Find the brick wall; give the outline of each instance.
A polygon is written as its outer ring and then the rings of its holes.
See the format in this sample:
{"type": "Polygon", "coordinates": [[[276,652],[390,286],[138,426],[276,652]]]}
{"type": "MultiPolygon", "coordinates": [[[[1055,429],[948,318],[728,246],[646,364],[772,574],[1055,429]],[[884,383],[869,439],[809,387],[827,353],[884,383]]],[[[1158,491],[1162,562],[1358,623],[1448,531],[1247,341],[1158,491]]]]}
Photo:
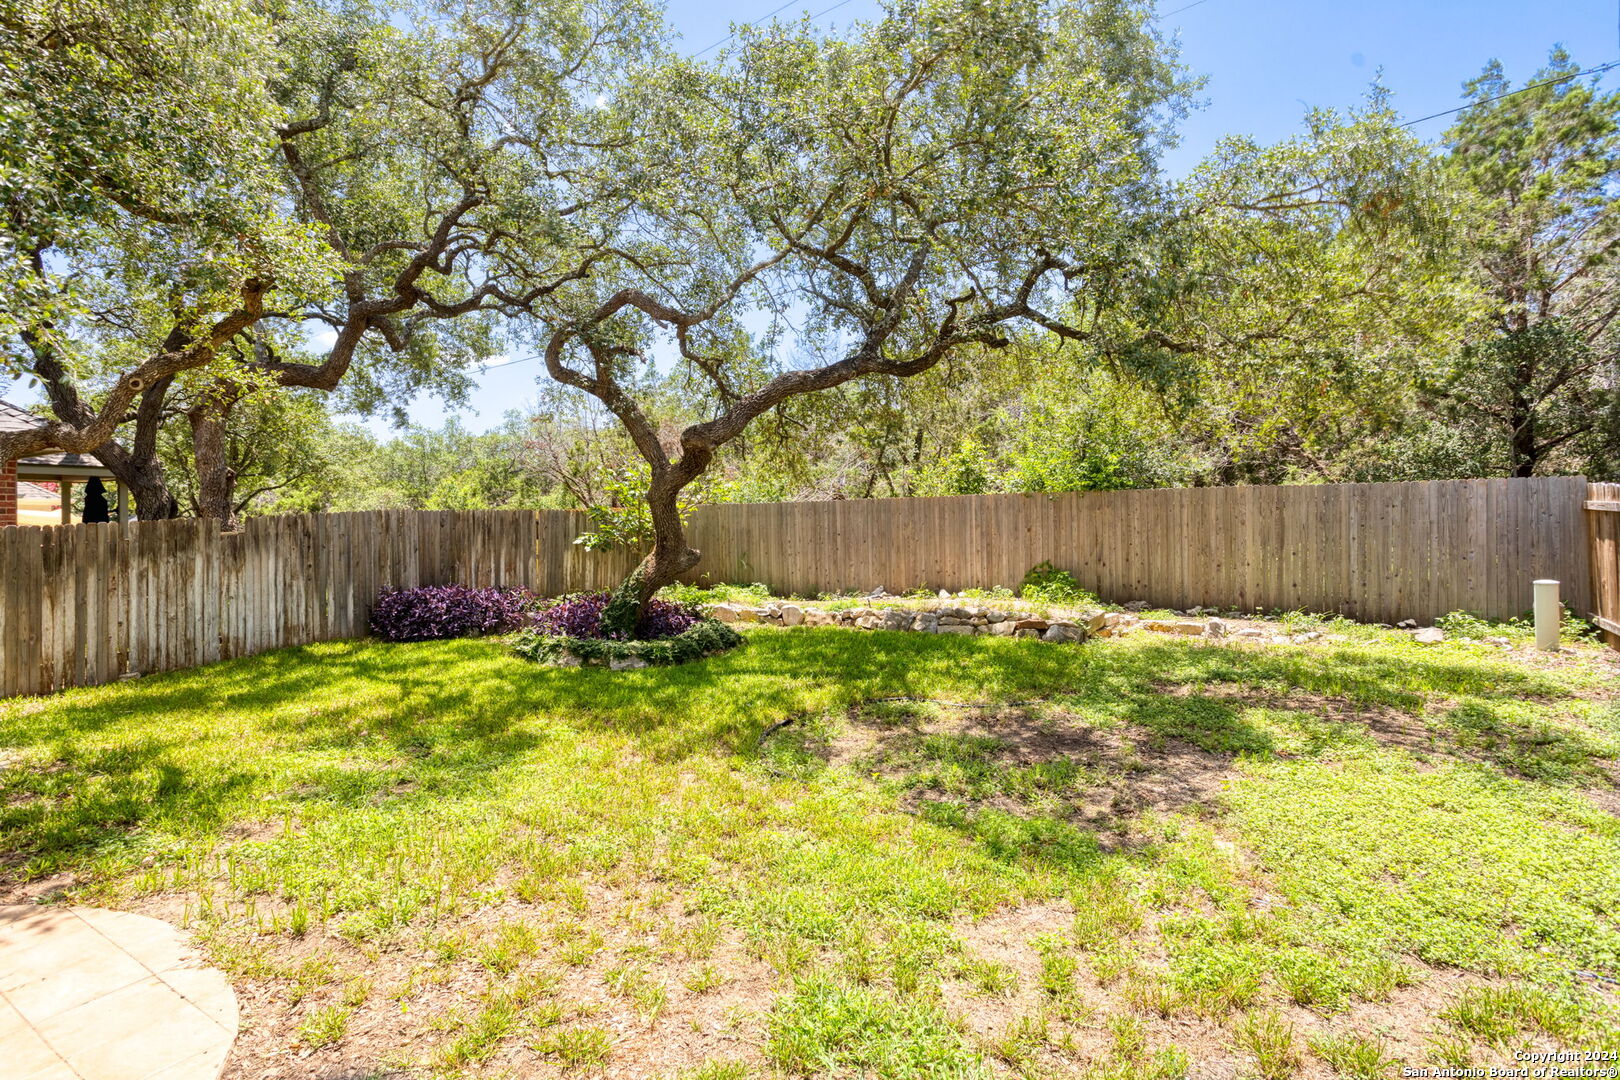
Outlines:
{"type": "Polygon", "coordinates": [[[6,462],[0,465],[0,527],[13,526],[17,525],[17,478],[15,462],[6,462]]]}

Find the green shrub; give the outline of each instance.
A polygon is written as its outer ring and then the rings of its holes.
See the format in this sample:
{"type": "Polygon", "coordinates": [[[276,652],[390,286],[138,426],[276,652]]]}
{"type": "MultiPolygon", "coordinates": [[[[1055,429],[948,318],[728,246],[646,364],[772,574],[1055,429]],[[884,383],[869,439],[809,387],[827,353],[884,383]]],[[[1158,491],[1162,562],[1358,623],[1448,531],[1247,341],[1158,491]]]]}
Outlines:
{"type": "Polygon", "coordinates": [[[1523,637],[1533,632],[1533,624],[1517,619],[1501,622],[1493,621],[1470,611],[1456,610],[1435,619],[1435,625],[1446,632],[1448,636],[1456,638],[1479,639],[1489,636],[1504,636],[1523,637]]]}
{"type": "Polygon", "coordinates": [[[769,586],[757,582],[749,585],[720,584],[704,586],[675,583],[664,587],[659,594],[663,598],[680,604],[705,606],[722,603],[738,603],[758,606],[772,599],[769,586]]]}
{"type": "Polygon", "coordinates": [[[1027,572],[1020,586],[1019,595],[1025,599],[1051,604],[1078,605],[1093,605],[1101,603],[1097,596],[1082,587],[1070,573],[1054,566],[1051,562],[1043,560],[1027,572]]]}
{"type": "Polygon", "coordinates": [[[535,662],[555,664],[568,662],[570,655],[587,664],[607,665],[616,660],[638,658],[651,665],[677,664],[727,651],[742,643],[742,636],[730,627],[713,619],[706,619],[677,636],[655,640],[615,640],[546,635],[528,628],[512,636],[511,646],[518,655],[535,662]]]}

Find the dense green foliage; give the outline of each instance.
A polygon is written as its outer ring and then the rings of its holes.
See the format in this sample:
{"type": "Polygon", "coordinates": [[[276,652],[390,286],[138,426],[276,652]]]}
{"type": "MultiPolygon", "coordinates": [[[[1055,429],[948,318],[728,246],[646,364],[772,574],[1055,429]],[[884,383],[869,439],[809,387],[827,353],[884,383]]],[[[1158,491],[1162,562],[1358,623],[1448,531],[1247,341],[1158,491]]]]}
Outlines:
{"type": "Polygon", "coordinates": [[[512,647],[517,654],[532,661],[554,664],[563,661],[602,664],[633,659],[656,665],[680,664],[723,653],[742,644],[742,637],[732,628],[713,619],[706,619],[691,628],[673,637],[650,640],[563,637],[543,634],[525,628],[513,636],[512,647]]]}
{"type": "Polygon", "coordinates": [[[754,500],[1612,471],[1620,462],[1617,355],[1620,93],[1602,93],[1561,50],[1518,88],[1494,62],[1466,87],[1467,107],[1437,145],[1416,140],[1383,90],[1349,113],[1309,110],[1298,135],[1272,146],[1231,137],[1185,178],[1165,177],[1157,159],[1197,84],[1137,4],[905,3],[833,35],[769,22],[707,60],[676,56],[656,11],[633,2],[519,9],[297,0],[269,12],[248,3],[27,3],[0,14],[0,339],[0,375],[37,379],[65,433],[111,433],[102,455],[135,485],[141,512],[257,513],[320,508],[575,506],[594,510],[601,544],[641,544],[652,531],[636,500],[688,434],[729,415],[715,460],[679,489],[684,500],[754,500]],[[412,428],[380,442],[335,417],[394,416],[423,393],[457,404],[488,356],[556,342],[559,350],[526,413],[490,433],[412,428]],[[823,368],[844,358],[865,373],[754,410],[740,405],[783,373],[823,368]]]}

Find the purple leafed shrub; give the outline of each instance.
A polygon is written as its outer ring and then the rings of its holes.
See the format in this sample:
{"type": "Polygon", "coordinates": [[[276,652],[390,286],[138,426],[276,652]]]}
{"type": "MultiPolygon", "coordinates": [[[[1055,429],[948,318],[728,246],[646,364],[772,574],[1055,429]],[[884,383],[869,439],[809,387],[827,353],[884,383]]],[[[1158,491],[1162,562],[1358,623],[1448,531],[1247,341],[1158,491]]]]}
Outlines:
{"type": "MultiPolygon", "coordinates": [[[[610,597],[609,591],[578,594],[564,598],[531,616],[529,626],[544,635],[594,639],[612,637],[603,633],[600,626],[602,613],[610,597]]],[[[694,607],[654,598],[638,624],[635,635],[635,640],[654,640],[677,636],[701,622],[704,616],[694,607]]]]}
{"type": "Polygon", "coordinates": [[[446,585],[403,589],[384,588],[370,615],[370,628],[374,634],[388,641],[415,641],[465,637],[513,630],[520,624],[532,598],[522,589],[476,588],[458,585],[446,585]]]}

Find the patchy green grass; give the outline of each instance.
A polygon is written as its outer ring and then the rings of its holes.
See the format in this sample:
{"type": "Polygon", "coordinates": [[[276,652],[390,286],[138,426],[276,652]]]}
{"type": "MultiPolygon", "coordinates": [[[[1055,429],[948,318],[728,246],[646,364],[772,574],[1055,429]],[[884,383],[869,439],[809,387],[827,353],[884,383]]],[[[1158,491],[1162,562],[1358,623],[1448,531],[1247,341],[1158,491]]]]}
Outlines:
{"type": "Polygon", "coordinates": [[[238,982],[264,991],[235,1059],[248,1074],[301,1049],[360,1074],[554,1076],[634,1066],[682,1076],[1179,1076],[1191,1061],[1225,1060],[1247,1075],[1284,1076],[1310,1062],[1344,1076],[1376,1075],[1391,1062],[1504,1061],[1523,1046],[1618,1048],[1614,978],[1620,978],[1620,821],[1610,813],[1620,736],[1610,664],[1594,650],[1547,662],[1465,641],[1425,647],[1372,629],[1337,647],[1218,646],[1140,636],[1073,647],[1007,639],[757,628],[736,653],[680,667],[623,672],[533,667],[495,642],[328,643],[0,707],[0,886],[15,895],[66,873],[72,898],[184,921],[238,982]],[[978,931],[1028,914],[1015,934],[978,931]],[[791,716],[798,720],[759,745],[762,731],[791,716]]]}

